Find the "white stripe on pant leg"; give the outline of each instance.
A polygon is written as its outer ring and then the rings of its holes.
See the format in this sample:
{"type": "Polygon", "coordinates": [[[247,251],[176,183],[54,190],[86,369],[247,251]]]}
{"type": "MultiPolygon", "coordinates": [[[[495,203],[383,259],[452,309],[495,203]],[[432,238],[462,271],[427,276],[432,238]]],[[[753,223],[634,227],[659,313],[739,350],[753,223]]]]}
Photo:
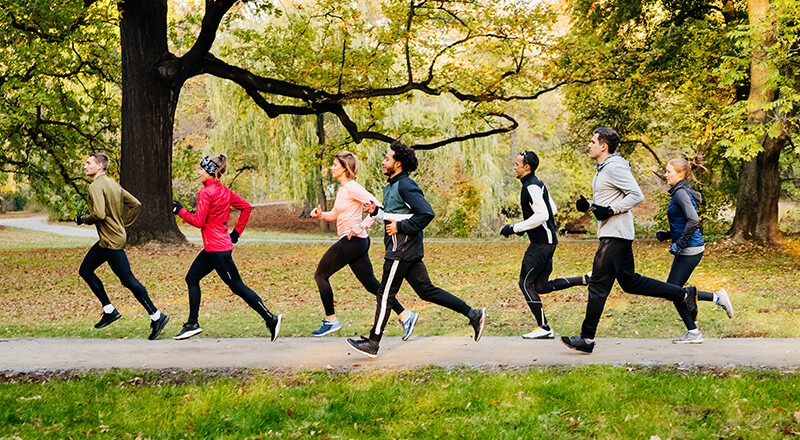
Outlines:
{"type": "Polygon", "coordinates": [[[394,260],[386,283],[381,301],[379,317],[378,321],[376,323],[376,334],[379,335],[383,332],[382,323],[385,318],[387,309],[387,301],[389,290],[391,290],[397,267],[398,267],[400,260],[394,260]]]}

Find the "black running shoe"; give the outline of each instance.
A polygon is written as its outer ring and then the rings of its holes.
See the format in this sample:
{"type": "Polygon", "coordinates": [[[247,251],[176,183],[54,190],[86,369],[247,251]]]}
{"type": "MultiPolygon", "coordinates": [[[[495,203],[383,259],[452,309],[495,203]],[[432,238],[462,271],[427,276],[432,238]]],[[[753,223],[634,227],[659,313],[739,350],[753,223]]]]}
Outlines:
{"type": "Polygon", "coordinates": [[[182,340],[187,339],[202,332],[202,329],[200,328],[198,323],[187,323],[184,324],[182,329],[179,334],[173,337],[174,340],[182,340]]]}
{"type": "Polygon", "coordinates": [[[151,327],[152,331],[148,338],[150,340],[155,340],[157,339],[169,320],[170,319],[168,315],[161,313],[160,318],[154,321],[151,320],[151,327]]]}
{"type": "Polygon", "coordinates": [[[562,343],[571,349],[580,351],[586,353],[592,353],[595,343],[593,342],[589,342],[585,339],[579,336],[569,336],[571,337],[562,336],[561,339],[562,343]]]}
{"type": "Polygon", "coordinates": [[[266,325],[269,330],[271,334],[271,341],[274,342],[277,338],[279,334],[282,320],[282,315],[273,315],[273,320],[271,323],[267,321],[266,325]]]}
{"type": "Polygon", "coordinates": [[[360,353],[365,355],[371,358],[376,358],[379,347],[379,343],[375,341],[369,339],[362,336],[361,339],[347,338],[347,342],[352,348],[360,353]]]}
{"type": "Polygon", "coordinates": [[[103,313],[100,321],[93,326],[97,329],[100,329],[105,327],[117,320],[121,318],[121,315],[115,308],[114,311],[110,313],[103,313]]]}
{"type": "Polygon", "coordinates": [[[486,314],[486,308],[480,309],[471,309],[469,313],[470,322],[475,332],[474,339],[476,342],[480,340],[485,326],[486,314]]]}
{"type": "Polygon", "coordinates": [[[683,287],[685,295],[683,301],[687,307],[689,312],[696,322],[698,313],[697,298],[697,290],[695,286],[683,287]]]}

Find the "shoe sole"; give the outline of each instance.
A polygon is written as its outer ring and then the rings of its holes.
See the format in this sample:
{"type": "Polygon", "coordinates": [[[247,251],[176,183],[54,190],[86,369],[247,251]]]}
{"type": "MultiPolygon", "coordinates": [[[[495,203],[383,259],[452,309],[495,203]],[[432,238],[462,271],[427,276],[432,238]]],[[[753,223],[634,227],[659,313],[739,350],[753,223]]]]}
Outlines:
{"type": "Polygon", "coordinates": [[[333,328],[324,332],[325,333],[318,333],[312,332],[312,335],[316,337],[321,337],[329,334],[339,330],[341,329],[341,326],[338,327],[334,328],[333,328]]]}
{"type": "Polygon", "coordinates": [[[550,339],[554,339],[554,334],[550,333],[552,334],[547,335],[537,336],[532,336],[522,335],[522,338],[528,340],[550,339]]]}
{"type": "Polygon", "coordinates": [[[479,330],[474,339],[476,341],[474,342],[479,342],[482,336],[482,334],[484,330],[486,318],[486,309],[484,308],[485,309],[481,309],[481,317],[480,321],[479,330]]]}
{"type": "Polygon", "coordinates": [[[275,327],[275,329],[271,336],[271,342],[274,342],[278,337],[280,330],[282,319],[282,314],[277,316],[278,321],[275,327]]]}
{"type": "Polygon", "coordinates": [[[111,320],[101,325],[100,324],[96,324],[94,327],[97,329],[101,329],[104,328],[122,317],[122,316],[123,315],[119,314],[111,320]]]}
{"type": "Polygon", "coordinates": [[[373,354],[362,350],[354,346],[349,342],[351,341],[347,341],[348,346],[357,352],[362,354],[370,358],[376,358],[378,354],[373,354]]]}
{"type": "Polygon", "coordinates": [[[182,333],[173,337],[174,340],[184,340],[192,337],[202,332],[204,330],[200,329],[195,329],[197,330],[193,330],[182,333]]]}
{"type": "Polygon", "coordinates": [[[157,328],[155,330],[148,338],[150,340],[156,340],[159,336],[166,325],[169,321],[170,317],[167,315],[163,315],[165,318],[162,324],[157,328]]]}
{"type": "Polygon", "coordinates": [[[564,345],[570,349],[583,353],[587,354],[591,354],[593,350],[593,349],[588,351],[580,349],[567,343],[564,339],[561,339],[561,341],[564,345]]]}
{"type": "Polygon", "coordinates": [[[403,337],[400,339],[403,341],[407,341],[411,336],[413,332],[416,323],[418,319],[418,314],[414,319],[410,325],[409,331],[406,333],[404,333],[403,337]]]}
{"type": "Polygon", "coordinates": [[[704,339],[701,339],[697,340],[686,341],[688,340],[681,341],[677,340],[672,340],[672,343],[675,344],[702,344],[704,341],[704,339]]]}

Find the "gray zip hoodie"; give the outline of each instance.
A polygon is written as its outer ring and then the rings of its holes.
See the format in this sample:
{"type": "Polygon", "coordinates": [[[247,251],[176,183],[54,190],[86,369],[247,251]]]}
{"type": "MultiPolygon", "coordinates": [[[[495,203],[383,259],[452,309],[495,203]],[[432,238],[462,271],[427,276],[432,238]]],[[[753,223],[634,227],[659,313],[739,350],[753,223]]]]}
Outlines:
{"type": "Polygon", "coordinates": [[[614,215],[605,221],[598,220],[598,238],[611,237],[634,240],[635,236],[633,216],[630,210],[644,200],[642,192],[632,174],[629,162],[615,153],[605,159],[602,164],[594,165],[597,170],[593,180],[593,203],[600,206],[609,206],[613,211],[614,215]]]}

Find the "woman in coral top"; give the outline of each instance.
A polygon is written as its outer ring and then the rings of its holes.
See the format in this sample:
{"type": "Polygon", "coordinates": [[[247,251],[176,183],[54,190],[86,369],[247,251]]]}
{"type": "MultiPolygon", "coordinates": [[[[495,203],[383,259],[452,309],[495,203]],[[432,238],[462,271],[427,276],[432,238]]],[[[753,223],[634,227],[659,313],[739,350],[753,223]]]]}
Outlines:
{"type": "MultiPolygon", "coordinates": [[[[336,221],[337,233],[340,239],[327,250],[320,261],[315,273],[315,278],[326,315],[319,329],[312,332],[313,336],[323,336],[340,329],[341,325],[335,313],[333,292],[328,278],[348,264],[366,290],[376,296],[381,284],[374,275],[368,252],[371,242],[365,230],[375,221],[369,216],[362,220],[364,204],[371,202],[380,205],[376,198],[355,181],[358,170],[358,160],[352,153],[345,151],[336,155],[330,169],[333,177],[338,179],[341,184],[336,197],[332,211],[322,212],[319,206],[310,213],[311,217],[329,221],[336,221]]],[[[392,308],[398,314],[404,332],[402,340],[407,340],[411,335],[419,314],[404,309],[396,300],[392,308]]]]}
{"type": "Polygon", "coordinates": [[[177,340],[187,339],[202,332],[198,322],[199,307],[201,300],[200,280],[214,270],[235,294],[239,296],[264,319],[273,342],[278,336],[283,315],[275,315],[270,312],[256,293],[244,284],[232,258],[233,243],[237,242],[249,218],[251,207],[245,200],[220,183],[219,179],[226,170],[227,162],[226,156],[221,155],[214,157],[204,157],[200,164],[199,176],[204,186],[199,192],[196,210],[194,215],[177,201],[173,202],[173,212],[190,224],[200,228],[204,247],[192,264],[186,276],[189,293],[190,312],[188,320],[184,325],[180,333],[173,338],[177,340]],[[227,227],[231,206],[241,211],[238,221],[233,231],[228,235],[227,227]]]}

